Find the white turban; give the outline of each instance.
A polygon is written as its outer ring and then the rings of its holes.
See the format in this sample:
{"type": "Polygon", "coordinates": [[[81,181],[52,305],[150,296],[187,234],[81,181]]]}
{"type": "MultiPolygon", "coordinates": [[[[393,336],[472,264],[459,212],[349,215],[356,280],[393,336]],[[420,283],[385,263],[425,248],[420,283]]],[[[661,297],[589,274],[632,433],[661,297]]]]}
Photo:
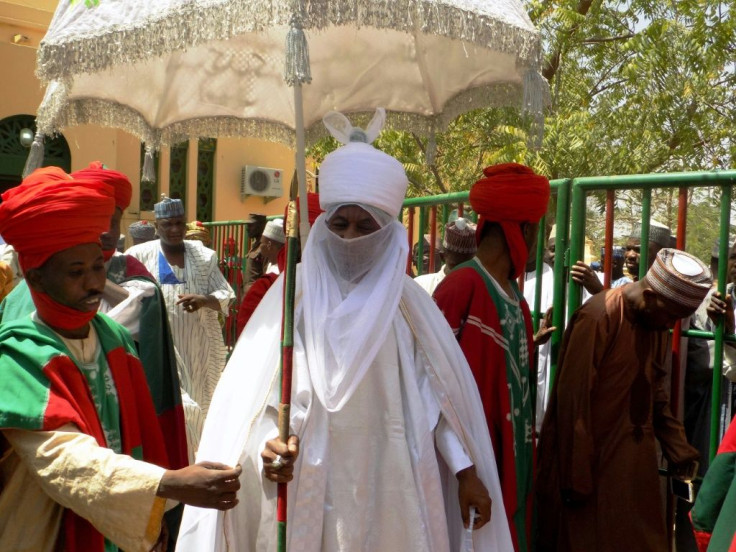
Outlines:
{"type": "Polygon", "coordinates": [[[336,112],[329,112],[323,119],[325,125],[333,136],[344,145],[328,155],[320,165],[319,182],[320,206],[326,210],[332,205],[357,204],[366,204],[380,209],[393,217],[398,216],[405,197],[408,181],[403,166],[398,160],[375,148],[371,144],[382,128],[385,120],[385,111],[380,107],[366,130],[352,126],[345,116],[336,112]]]}

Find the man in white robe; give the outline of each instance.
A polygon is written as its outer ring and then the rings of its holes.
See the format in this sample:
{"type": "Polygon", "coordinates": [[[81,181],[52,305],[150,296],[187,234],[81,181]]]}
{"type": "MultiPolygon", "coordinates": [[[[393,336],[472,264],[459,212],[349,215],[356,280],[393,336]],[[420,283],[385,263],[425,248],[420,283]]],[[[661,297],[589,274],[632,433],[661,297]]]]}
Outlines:
{"type": "Polygon", "coordinates": [[[213,398],[199,453],[215,460],[230,458],[244,466],[239,505],[227,515],[212,515],[198,508],[185,509],[177,550],[183,552],[218,550],[274,550],[276,539],[276,481],[290,481],[287,538],[288,549],[303,551],[459,551],[464,538],[472,541],[476,551],[512,551],[492,446],[475,382],[454,336],[431,298],[405,273],[408,245],[406,231],[397,220],[408,182],[401,163],[369,145],[383,126],[384,112],[380,109],[366,132],[355,128],[339,113],[325,117],[329,130],[345,145],[326,157],[320,168],[320,204],[327,211],[316,220],[304,251],[296,285],[294,364],[289,448],[276,439],[279,384],[278,356],[284,279],[278,279],[263,299],[238,342],[213,398]],[[472,520],[475,531],[469,535],[465,529],[472,520]]]}
{"type": "Polygon", "coordinates": [[[186,224],[182,200],[165,198],[155,205],[156,226],[160,239],[136,245],[127,250],[126,254],[139,259],[156,279],[164,296],[175,347],[180,359],[179,376],[182,389],[182,400],[187,429],[187,438],[191,462],[198,448],[200,436],[211,398],[226,362],[227,352],[219,319],[219,314],[227,314],[230,303],[236,296],[219,268],[217,254],[198,241],[185,240],[186,224]]]}

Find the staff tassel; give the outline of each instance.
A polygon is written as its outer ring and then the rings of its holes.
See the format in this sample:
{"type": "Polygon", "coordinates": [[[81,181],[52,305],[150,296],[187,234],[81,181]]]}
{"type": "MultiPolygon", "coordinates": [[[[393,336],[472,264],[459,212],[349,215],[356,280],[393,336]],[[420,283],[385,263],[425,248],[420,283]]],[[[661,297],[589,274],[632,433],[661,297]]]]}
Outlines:
{"type": "MultiPolygon", "coordinates": [[[[297,206],[297,180],[295,172],[292,182],[286,224],[286,260],[282,318],[281,357],[280,369],[281,375],[281,390],[278,421],[280,441],[287,443],[290,431],[290,407],[292,380],[293,352],[293,339],[295,296],[296,268],[298,252],[300,248],[299,240],[297,206]]],[[[286,552],[287,502],[287,483],[277,483],[277,525],[278,529],[277,548],[278,552],[286,552]]]]}

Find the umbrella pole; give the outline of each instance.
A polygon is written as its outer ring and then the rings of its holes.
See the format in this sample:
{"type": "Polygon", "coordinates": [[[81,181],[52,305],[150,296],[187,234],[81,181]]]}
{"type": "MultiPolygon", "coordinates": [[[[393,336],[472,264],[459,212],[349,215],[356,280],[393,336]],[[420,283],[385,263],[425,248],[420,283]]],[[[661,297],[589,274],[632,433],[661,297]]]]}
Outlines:
{"type": "Polygon", "coordinates": [[[294,85],[295,125],[296,131],[296,149],[295,166],[297,175],[299,192],[299,231],[301,242],[301,247],[303,251],[310,230],[308,212],[307,189],[306,183],[305,136],[303,110],[302,87],[301,82],[297,81],[294,85]]]}
{"type": "MultiPolygon", "coordinates": [[[[292,381],[294,312],[295,285],[297,253],[299,245],[296,202],[292,195],[292,199],[289,204],[287,229],[285,280],[284,288],[282,323],[281,358],[281,390],[278,423],[280,440],[284,443],[288,442],[290,426],[290,405],[292,381]]],[[[287,502],[287,483],[278,483],[277,488],[277,552],[286,552],[287,502]]]]}

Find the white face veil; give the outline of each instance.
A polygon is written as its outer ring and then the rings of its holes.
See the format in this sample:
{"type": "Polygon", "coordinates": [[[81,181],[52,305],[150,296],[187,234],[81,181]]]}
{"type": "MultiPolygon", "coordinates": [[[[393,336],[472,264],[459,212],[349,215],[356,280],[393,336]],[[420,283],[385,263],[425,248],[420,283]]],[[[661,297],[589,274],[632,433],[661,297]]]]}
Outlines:
{"type": "MultiPolygon", "coordinates": [[[[406,230],[396,217],[401,207],[407,183],[403,167],[393,158],[364,143],[349,143],[326,158],[328,172],[320,171],[320,199],[326,212],[316,220],[303,253],[301,272],[302,296],[296,315],[298,324],[303,319],[303,341],[314,391],[327,411],[338,411],[352,395],[375,358],[392,326],[402,292],[409,247],[406,230]],[[327,227],[327,221],[342,205],[356,205],[369,212],[382,228],[377,232],[354,239],[342,239],[327,227]],[[359,201],[353,200],[357,195],[362,196],[359,201]]],[[[367,133],[346,123],[336,137],[341,140],[365,139],[367,133]]],[[[376,117],[385,117],[381,109],[376,117]]],[[[375,119],[368,128],[376,128],[375,119]]]]}

